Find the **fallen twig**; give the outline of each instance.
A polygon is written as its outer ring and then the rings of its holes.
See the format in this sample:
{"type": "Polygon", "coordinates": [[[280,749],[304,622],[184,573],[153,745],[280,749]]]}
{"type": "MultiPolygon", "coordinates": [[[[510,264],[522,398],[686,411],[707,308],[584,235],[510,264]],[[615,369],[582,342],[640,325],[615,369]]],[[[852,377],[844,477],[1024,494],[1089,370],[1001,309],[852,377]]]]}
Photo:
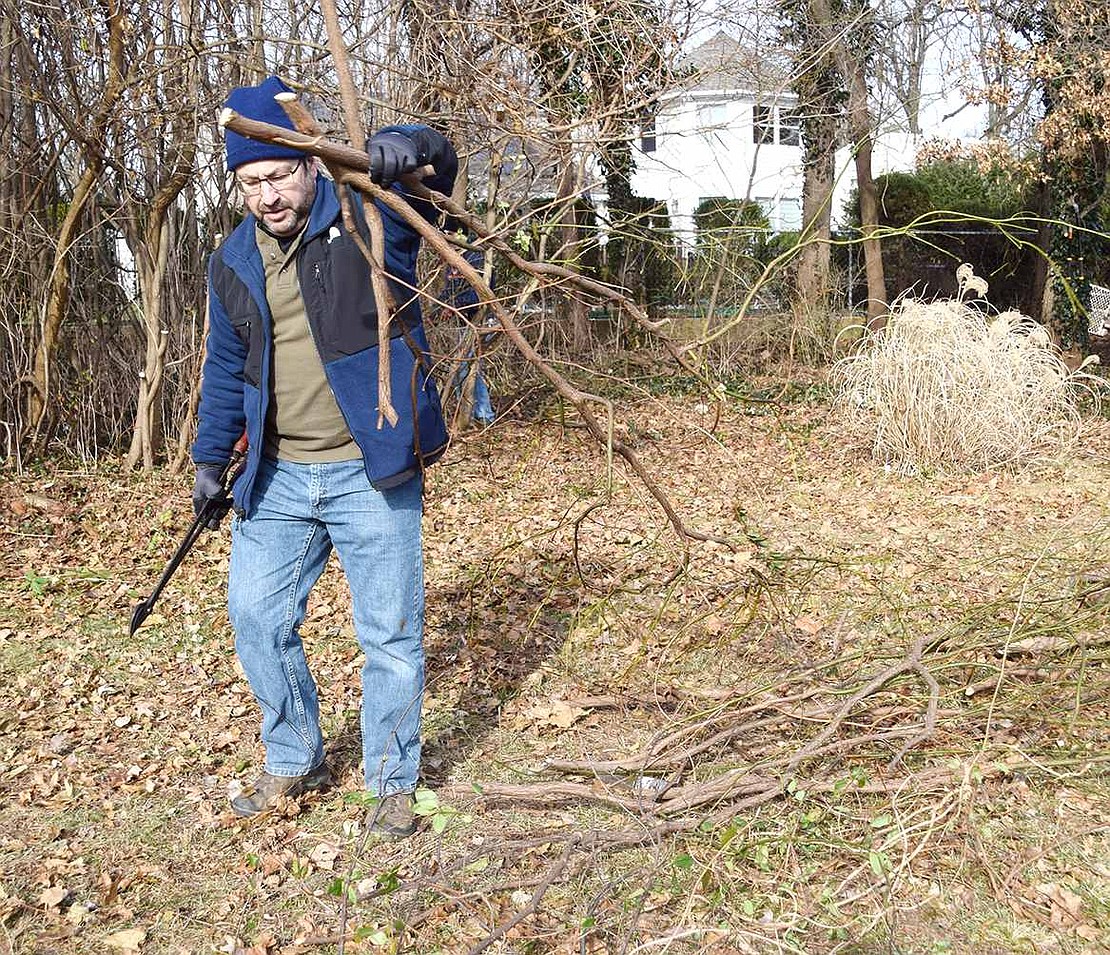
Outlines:
{"type": "Polygon", "coordinates": [[[577,843],[577,839],[573,837],[568,841],[562,856],[549,868],[535,889],[529,902],[510,919],[500,925],[484,939],[469,950],[469,955],[478,955],[505,935],[515,926],[538,911],[542,898],[558,878],[565,870],[577,843]]]}

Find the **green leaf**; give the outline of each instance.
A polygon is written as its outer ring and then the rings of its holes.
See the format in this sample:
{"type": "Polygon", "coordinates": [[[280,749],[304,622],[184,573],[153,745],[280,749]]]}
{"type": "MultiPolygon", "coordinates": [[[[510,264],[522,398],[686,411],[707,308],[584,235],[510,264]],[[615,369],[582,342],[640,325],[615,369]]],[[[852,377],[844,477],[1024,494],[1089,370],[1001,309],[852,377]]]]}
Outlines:
{"type": "Polygon", "coordinates": [[[380,888],[385,892],[391,892],[396,890],[400,885],[399,869],[394,867],[377,875],[376,880],[380,888]]]}
{"type": "Polygon", "coordinates": [[[432,790],[426,789],[418,789],[415,794],[415,799],[413,808],[413,812],[417,815],[422,816],[430,816],[440,811],[441,807],[437,796],[432,790]]]}
{"type": "Polygon", "coordinates": [[[872,870],[875,875],[881,877],[891,870],[891,864],[886,854],[876,850],[871,850],[868,857],[869,863],[872,870]]]}
{"type": "Polygon", "coordinates": [[[389,942],[389,938],[387,934],[383,929],[368,925],[369,926],[362,926],[355,930],[354,935],[355,941],[366,942],[375,947],[385,947],[389,942]]]}
{"type": "Polygon", "coordinates": [[[687,870],[691,869],[694,863],[694,858],[687,853],[684,853],[675,858],[673,865],[677,868],[683,870],[687,870]]]}
{"type": "Polygon", "coordinates": [[[771,867],[770,856],[770,847],[765,843],[759,843],[754,848],[752,854],[752,858],[757,867],[762,871],[769,871],[771,867]]]}
{"type": "Polygon", "coordinates": [[[368,807],[376,806],[380,801],[378,797],[364,791],[357,791],[353,792],[348,792],[343,794],[343,802],[368,807]]]}

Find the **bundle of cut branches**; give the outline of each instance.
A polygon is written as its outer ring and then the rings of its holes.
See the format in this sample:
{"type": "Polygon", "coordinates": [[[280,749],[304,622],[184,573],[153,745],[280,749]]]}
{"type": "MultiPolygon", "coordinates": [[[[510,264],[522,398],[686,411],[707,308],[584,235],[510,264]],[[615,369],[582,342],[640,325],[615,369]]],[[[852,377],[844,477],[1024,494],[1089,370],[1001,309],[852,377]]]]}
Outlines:
{"type": "Polygon", "coordinates": [[[1103,381],[1084,370],[1097,358],[1087,358],[1076,371],[1069,368],[1043,326],[1014,310],[991,316],[959,300],[928,302],[905,299],[895,306],[885,328],[866,339],[861,350],[841,360],[835,369],[839,405],[857,416],[862,410],[873,432],[874,457],[903,472],[959,471],[1024,466],[1038,459],[1066,453],[1079,437],[1084,402],[1098,399],[1103,381]]]}
{"type": "MultiPolygon", "coordinates": [[[[437,255],[474,288],[480,302],[487,306],[515,347],[576,410],[589,431],[610,453],[622,457],[661,507],[681,539],[715,541],[731,547],[729,540],[688,528],[659,484],[650,476],[631,447],[613,436],[613,406],[607,398],[582,391],[574,386],[535,350],[484,278],[445,235],[410,207],[406,198],[371,181],[369,156],[361,149],[327,139],[313,117],[295,94],[286,92],[275,97],[293,124],[293,129],[249,119],[225,107],[218,124],[249,138],[293,148],[320,158],[338,187],[344,223],[367,260],[379,318],[379,340],[388,340],[395,307],[386,279],[379,203],[411,226],[437,255]],[[370,201],[362,205],[371,242],[367,244],[361,238],[354,221],[348,189],[355,189],[370,201]],[[599,405],[607,412],[608,424],[595,414],[592,406],[599,405]]],[[[449,197],[429,190],[419,179],[430,171],[430,167],[400,178],[409,196],[420,198],[456,218],[487,247],[541,284],[558,286],[566,294],[576,291],[606,300],[626,313],[642,328],[659,339],[681,367],[707,385],[704,376],[662,330],[663,322],[650,319],[645,311],[620,290],[556,263],[526,260],[472,212],[449,197]]],[[[351,143],[363,144],[364,135],[357,120],[358,103],[347,63],[347,52],[338,30],[334,0],[322,0],[332,54],[338,66],[345,118],[351,143]]],[[[378,364],[379,426],[398,420],[392,401],[388,360],[384,351],[378,364]]]]}

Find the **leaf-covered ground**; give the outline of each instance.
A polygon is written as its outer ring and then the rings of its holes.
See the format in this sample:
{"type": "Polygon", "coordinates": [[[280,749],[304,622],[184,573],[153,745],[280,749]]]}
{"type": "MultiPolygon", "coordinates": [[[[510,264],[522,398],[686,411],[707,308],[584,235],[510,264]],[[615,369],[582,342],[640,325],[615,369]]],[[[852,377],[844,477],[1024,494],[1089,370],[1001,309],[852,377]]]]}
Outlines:
{"type": "Polygon", "coordinates": [[[725,952],[1100,952],[1110,947],[1110,590],[1110,428],[1092,420],[1082,449],[1066,461],[1015,474],[903,478],[873,463],[854,423],[839,420],[815,388],[787,402],[729,401],[720,415],[694,398],[664,397],[623,405],[620,429],[692,527],[734,542],[690,544],[688,556],[648,494],[555,409],[463,439],[429,475],[426,510],[429,686],[425,712],[427,812],[420,834],[399,845],[366,840],[357,731],[359,659],[337,566],[320,581],[303,631],[321,694],[336,788],[257,822],[236,822],[227,811],[228,788],[253,777],[260,759],[254,703],[235,663],[225,611],[226,531],[205,535],[135,639],[126,636],[130,607],[148,592],[190,518],[187,478],[125,476],[112,466],[5,475],[0,507],[4,570],[0,598],[0,952],[725,952]]]}

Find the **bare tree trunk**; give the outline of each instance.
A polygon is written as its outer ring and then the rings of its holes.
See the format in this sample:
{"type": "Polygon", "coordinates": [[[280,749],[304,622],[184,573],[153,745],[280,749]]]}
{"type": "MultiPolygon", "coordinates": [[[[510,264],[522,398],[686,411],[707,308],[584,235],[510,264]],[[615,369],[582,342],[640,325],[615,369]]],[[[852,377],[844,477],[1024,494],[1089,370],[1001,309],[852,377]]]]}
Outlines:
{"type": "MultiPolygon", "coordinates": [[[[578,168],[575,162],[567,161],[560,179],[556,200],[559,207],[558,232],[561,246],[557,255],[568,267],[575,268],[579,254],[581,233],[576,202],[578,191],[578,168]]],[[[588,347],[590,337],[587,307],[578,297],[569,297],[560,304],[561,315],[569,332],[571,347],[576,353],[588,347]]]]}
{"type": "Polygon", "coordinates": [[[199,405],[202,376],[209,326],[210,290],[204,302],[204,314],[200,339],[200,348],[191,378],[189,397],[186,410],[179,427],[176,444],[169,470],[172,475],[179,474],[187,464],[199,405]]]}
{"type": "Polygon", "coordinates": [[[1033,267],[1027,300],[1023,304],[1023,310],[1027,314],[1036,316],[1045,326],[1051,328],[1053,324],[1054,305],[1048,253],[1052,244],[1051,205],[1051,182],[1046,176],[1042,176],[1038,183],[1033,207],[1037,215],[1037,237],[1035,241],[1036,248],[1045,254],[1037,254],[1033,260],[1033,267]]]}
{"type": "Polygon", "coordinates": [[[265,58],[265,39],[263,31],[264,0],[251,0],[250,9],[252,20],[252,31],[250,55],[250,67],[255,73],[257,78],[254,82],[260,82],[266,77],[267,73],[265,58]]]}
{"type": "MultiPolygon", "coordinates": [[[[192,119],[179,115],[170,123],[175,142],[161,145],[176,152],[168,178],[158,187],[148,209],[140,246],[136,251],[146,344],[144,366],[140,374],[135,424],[130,447],[125,466],[133,469],[141,460],[144,471],[151,471],[164,445],[163,397],[166,353],[169,337],[169,324],[166,305],[167,269],[174,231],[170,213],[174,203],[191,178],[196,152],[196,132],[192,119]]],[[[175,80],[187,94],[189,102],[196,102],[199,94],[198,68],[195,58],[186,58],[174,71],[175,80]]],[[[195,19],[190,3],[181,6],[182,35],[196,43],[195,19]]],[[[156,175],[159,171],[162,150],[156,146],[152,150],[156,175]]]]}
{"type": "Polygon", "coordinates": [[[155,455],[163,446],[161,402],[165,355],[169,333],[161,321],[166,269],[170,244],[169,223],[165,207],[155,204],[146,232],[146,239],[140,252],[140,271],[142,290],[143,325],[146,339],[146,355],[144,369],[140,374],[139,397],[132,443],[126,461],[126,468],[134,468],[141,458],[145,472],[153,470],[155,455]]]}
{"type": "Polygon", "coordinates": [[[835,119],[831,116],[823,116],[809,126],[810,136],[820,136],[821,141],[806,147],[811,159],[805,165],[803,182],[801,250],[798,257],[797,288],[800,307],[809,312],[828,311],[832,198],[835,181],[835,119]]]}
{"type": "Polygon", "coordinates": [[[15,131],[15,113],[12,93],[14,73],[12,61],[14,55],[12,22],[4,13],[0,18],[0,233],[10,236],[15,216],[15,195],[12,162],[14,157],[13,142],[15,131]]]}
{"type": "Polygon", "coordinates": [[[847,120],[853,145],[857,183],[860,198],[861,226],[868,291],[868,326],[877,330],[883,326],[888,309],[881,246],[877,235],[879,202],[872,172],[873,125],[868,99],[866,67],[863,55],[849,40],[865,33],[867,8],[860,5],[852,22],[839,24],[834,21],[829,0],[812,0],[813,17],[825,27],[831,37],[833,58],[847,88],[847,120]]]}
{"type": "Polygon", "coordinates": [[[848,123],[853,144],[856,175],[860,201],[861,226],[868,292],[868,326],[876,331],[885,325],[888,304],[880,241],[876,235],[879,217],[879,203],[877,190],[872,173],[873,130],[864,64],[847,49],[842,35],[837,44],[837,58],[841,71],[848,83],[848,123]]]}
{"type": "Polygon", "coordinates": [[[69,299],[69,253],[75,239],[82,214],[91,197],[93,188],[102,168],[98,160],[89,164],[78,183],[60,228],[50,278],[40,338],[34,356],[26,416],[25,420],[33,434],[41,433],[49,403],[51,366],[69,299]]]}
{"type": "MultiPolygon", "coordinates": [[[[888,308],[881,245],[877,237],[879,204],[877,190],[872,174],[872,145],[869,114],[864,98],[862,109],[850,107],[853,136],[856,140],[855,166],[860,199],[861,225],[868,292],[868,326],[873,330],[878,330],[885,325],[888,308]]],[[[858,77],[853,80],[853,87],[863,78],[858,77]]]]}

